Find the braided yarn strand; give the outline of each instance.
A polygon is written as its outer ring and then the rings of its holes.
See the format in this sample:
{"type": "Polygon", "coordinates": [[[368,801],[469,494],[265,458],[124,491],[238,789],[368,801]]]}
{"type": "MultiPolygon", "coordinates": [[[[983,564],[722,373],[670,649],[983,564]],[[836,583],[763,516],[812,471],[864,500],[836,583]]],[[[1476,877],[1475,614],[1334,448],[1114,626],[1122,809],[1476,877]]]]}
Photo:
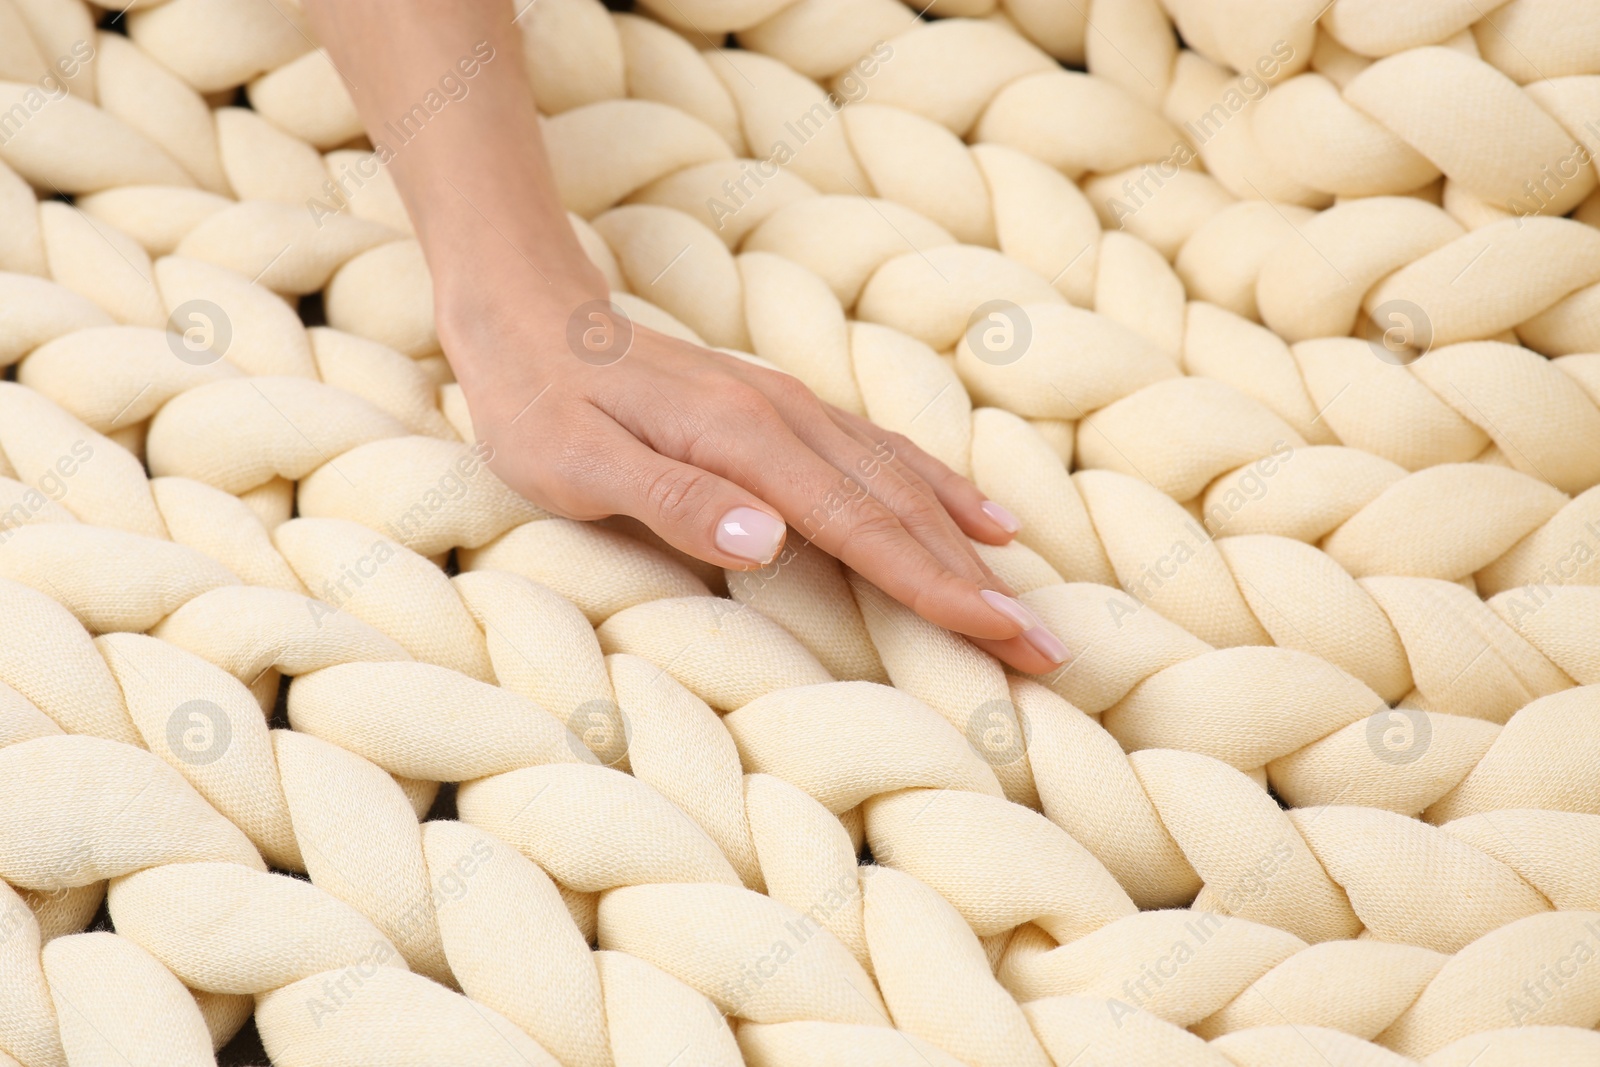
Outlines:
{"type": "Polygon", "coordinates": [[[763,571],[724,574],[622,520],[582,524],[546,514],[498,482],[438,345],[427,266],[383,161],[415,131],[375,145],[296,6],[259,0],[156,0],[113,14],[79,0],[0,0],[0,812],[0,1066],[238,1063],[250,1027],[273,1064],[835,1065],[1577,1066],[1600,1061],[1600,146],[1600,13],[1577,0],[1458,3],[962,0],[645,0],[625,14],[590,0],[540,0],[517,18],[560,194],[583,246],[635,322],[773,366],[938,457],[1024,520],[1014,544],[977,550],[1073,653],[1057,672],[1027,678],[920,618],[800,538],[763,571]]]}

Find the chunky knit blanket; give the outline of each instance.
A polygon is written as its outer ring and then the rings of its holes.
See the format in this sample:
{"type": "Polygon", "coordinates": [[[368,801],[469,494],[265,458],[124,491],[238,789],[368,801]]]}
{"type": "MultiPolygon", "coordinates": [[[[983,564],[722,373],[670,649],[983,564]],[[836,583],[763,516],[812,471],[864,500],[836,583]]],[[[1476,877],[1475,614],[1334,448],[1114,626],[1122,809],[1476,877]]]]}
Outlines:
{"type": "Polygon", "coordinates": [[[935,0],[922,12],[892,0],[645,0],[625,14],[590,0],[521,0],[515,12],[562,197],[583,244],[633,322],[765,361],[937,455],[1025,522],[1017,543],[981,553],[1073,652],[1051,675],[1024,677],[918,617],[801,539],[763,572],[725,573],[677,553],[636,524],[551,518],[497,481],[438,347],[427,269],[385,166],[505,54],[478,47],[369,141],[338,75],[288,0],[140,0],[122,15],[73,0],[0,0],[0,700],[0,1066],[272,1064],[1088,1066],[1487,1067],[1600,1064],[1600,146],[1600,9],[1587,0],[935,0]]]}

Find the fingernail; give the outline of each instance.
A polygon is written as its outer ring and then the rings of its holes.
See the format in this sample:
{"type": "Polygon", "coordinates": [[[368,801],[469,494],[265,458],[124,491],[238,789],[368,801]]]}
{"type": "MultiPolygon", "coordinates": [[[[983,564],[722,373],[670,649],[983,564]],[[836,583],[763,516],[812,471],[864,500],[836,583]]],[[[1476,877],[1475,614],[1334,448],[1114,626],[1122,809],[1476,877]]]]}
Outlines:
{"type": "Polygon", "coordinates": [[[1055,635],[1041,624],[1031,629],[1025,630],[1022,636],[1037,651],[1053,663],[1058,665],[1066,662],[1069,657],[1069,651],[1066,645],[1055,635]]]}
{"type": "Polygon", "coordinates": [[[776,556],[783,542],[786,529],[785,524],[764,512],[750,507],[737,507],[727,512],[719,521],[715,536],[716,547],[724,553],[752,563],[765,565],[776,556]]]}
{"type": "Polygon", "coordinates": [[[1040,623],[1036,616],[1018,600],[994,590],[982,589],[979,594],[990,607],[1022,627],[1025,633],[1039,627],[1040,623]]]}
{"type": "Polygon", "coordinates": [[[1017,533],[1021,528],[1021,521],[1008,510],[994,501],[986,500],[981,505],[981,509],[992,521],[1006,532],[1012,534],[1017,533]]]}
{"type": "Polygon", "coordinates": [[[980,595],[992,608],[1023,627],[1022,637],[1037,651],[1055,664],[1065,663],[1069,656],[1069,650],[1061,640],[1043,625],[1036,615],[1018,600],[992,590],[980,590],[980,595]]]}

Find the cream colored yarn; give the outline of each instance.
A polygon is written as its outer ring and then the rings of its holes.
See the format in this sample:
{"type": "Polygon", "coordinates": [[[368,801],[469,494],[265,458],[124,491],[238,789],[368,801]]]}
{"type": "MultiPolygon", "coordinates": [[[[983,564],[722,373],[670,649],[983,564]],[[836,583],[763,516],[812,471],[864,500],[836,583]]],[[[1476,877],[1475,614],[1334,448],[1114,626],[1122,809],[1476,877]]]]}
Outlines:
{"type": "Polygon", "coordinates": [[[518,17],[564,203],[624,310],[649,326],[766,361],[933,452],[1025,520],[1018,544],[979,551],[1074,653],[1050,676],[1017,677],[799,541],[766,571],[729,575],[673,552],[634,523],[581,524],[543,514],[494,479],[439,349],[421,250],[337,75],[293,7],[250,0],[137,3],[116,35],[80,0],[0,0],[0,189],[0,469],[0,1064],[205,1064],[252,1019],[273,1064],[1218,1065],[1593,1064],[1600,1054],[1600,180],[1600,17],[1576,0],[1487,3],[937,0],[923,15],[895,0],[653,0],[616,15],[592,0],[539,0],[518,17]],[[997,300],[1028,341],[995,359],[968,323],[997,300]],[[224,351],[214,359],[166,331],[201,324],[224,351]],[[306,329],[292,301],[320,292],[329,325],[306,329]],[[450,782],[456,818],[428,818],[450,782]]]}

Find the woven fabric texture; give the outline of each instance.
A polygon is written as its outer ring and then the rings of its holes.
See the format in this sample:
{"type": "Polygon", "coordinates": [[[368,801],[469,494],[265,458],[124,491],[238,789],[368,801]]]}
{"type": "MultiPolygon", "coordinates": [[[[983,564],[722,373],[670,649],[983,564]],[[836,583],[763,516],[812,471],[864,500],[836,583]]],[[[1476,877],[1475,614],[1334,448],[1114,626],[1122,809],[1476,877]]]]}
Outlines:
{"type": "Polygon", "coordinates": [[[79,0],[0,0],[0,770],[0,1067],[205,1065],[249,1023],[274,1065],[507,1065],[1487,1067],[1600,1063],[1600,12],[1591,0],[932,0],[643,0],[628,14],[589,0],[536,0],[516,16],[561,196],[582,243],[634,321],[791,372],[825,399],[915,440],[1024,521],[1016,543],[978,551],[1073,652],[1059,671],[1025,677],[919,617],[799,538],[765,571],[729,574],[678,553],[635,523],[552,518],[495,479],[440,349],[422,250],[339,76],[287,0],[138,0],[119,18],[79,0]]]}

